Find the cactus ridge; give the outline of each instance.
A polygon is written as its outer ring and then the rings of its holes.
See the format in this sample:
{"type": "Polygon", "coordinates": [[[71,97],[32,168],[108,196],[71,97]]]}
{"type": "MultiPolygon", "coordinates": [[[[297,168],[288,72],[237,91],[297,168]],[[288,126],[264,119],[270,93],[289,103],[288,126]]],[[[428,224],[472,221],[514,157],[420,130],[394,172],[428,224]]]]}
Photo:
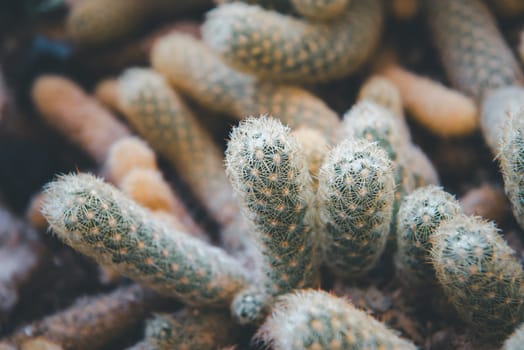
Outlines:
{"type": "Polygon", "coordinates": [[[304,349],[317,350],[340,349],[376,349],[399,350],[415,350],[416,348],[411,342],[400,338],[383,324],[347,302],[324,291],[303,290],[281,296],[273,309],[273,313],[266,321],[257,334],[257,338],[275,350],[299,350],[304,349]]]}
{"type": "Polygon", "coordinates": [[[306,213],[313,197],[312,180],[309,174],[307,162],[300,152],[298,142],[289,135],[290,130],[275,119],[263,115],[258,118],[248,118],[232,131],[226,152],[226,167],[229,178],[247,216],[254,225],[254,237],[260,246],[267,266],[265,273],[267,277],[266,287],[270,294],[280,294],[295,288],[307,287],[311,282],[314,270],[314,242],[306,213]]]}
{"type": "Polygon", "coordinates": [[[442,224],[432,238],[431,259],[439,282],[448,298],[457,310],[460,316],[479,333],[486,333],[495,337],[508,335],[520,323],[524,321],[524,273],[512,250],[498,233],[494,223],[486,222],[477,217],[470,217],[463,215],[458,215],[442,224]]]}
{"type": "Polygon", "coordinates": [[[132,201],[112,186],[88,174],[63,176],[47,186],[43,212],[53,231],[65,243],[102,264],[112,266],[118,271],[165,295],[174,296],[189,304],[198,305],[223,305],[231,301],[233,295],[247,284],[245,273],[236,261],[219,248],[213,247],[183,232],[171,230],[161,222],[154,220],[149,212],[132,201]]]}
{"type": "Polygon", "coordinates": [[[437,282],[434,270],[430,259],[431,239],[440,225],[445,221],[451,219],[462,212],[459,202],[450,194],[444,191],[441,187],[433,186],[427,186],[416,190],[403,198],[398,214],[398,232],[397,236],[398,256],[398,262],[404,278],[412,285],[432,285],[437,282]]]}
{"type": "Polygon", "coordinates": [[[440,53],[441,59],[449,79],[455,87],[479,101],[483,99],[487,92],[505,86],[522,84],[524,77],[518,63],[499,30],[493,17],[484,3],[478,0],[445,0],[443,1],[426,1],[429,24],[436,46],[440,53]]]}
{"type": "Polygon", "coordinates": [[[395,182],[391,163],[385,151],[375,144],[365,140],[345,140],[328,154],[320,170],[319,179],[320,216],[327,229],[324,246],[327,264],[339,275],[350,276],[360,275],[370,270],[376,263],[385,246],[389,230],[393,207],[395,182]]]}
{"type": "Polygon", "coordinates": [[[203,27],[203,39],[232,66],[242,71],[251,73],[262,79],[294,83],[310,83],[323,82],[349,75],[359,68],[368,58],[378,43],[380,37],[383,19],[383,9],[381,0],[369,0],[367,1],[354,1],[340,18],[327,23],[313,23],[264,9],[258,6],[241,3],[224,4],[209,12],[203,27]]]}

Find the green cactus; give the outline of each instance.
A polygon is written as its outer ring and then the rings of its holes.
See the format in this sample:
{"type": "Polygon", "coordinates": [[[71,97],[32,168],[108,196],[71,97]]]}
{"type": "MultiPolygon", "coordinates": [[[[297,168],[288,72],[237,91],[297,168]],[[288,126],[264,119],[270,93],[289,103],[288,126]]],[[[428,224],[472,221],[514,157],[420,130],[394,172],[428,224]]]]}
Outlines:
{"type": "Polygon", "coordinates": [[[413,175],[414,185],[415,188],[422,187],[429,185],[436,185],[440,184],[439,176],[433,164],[424,151],[419,147],[414,144],[409,144],[405,153],[405,163],[408,170],[413,175]]]}
{"type": "Polygon", "coordinates": [[[448,298],[464,321],[473,327],[473,330],[489,338],[498,338],[506,336],[513,331],[516,325],[524,321],[524,273],[521,265],[514,255],[514,251],[507,245],[503,238],[499,235],[495,226],[492,222],[487,222],[478,217],[470,217],[463,215],[457,215],[440,226],[432,238],[431,260],[438,280],[448,298]]]}
{"type": "Polygon", "coordinates": [[[495,20],[484,3],[479,0],[425,0],[429,24],[432,35],[448,77],[454,87],[481,102],[487,92],[504,86],[521,84],[524,80],[524,76],[518,63],[499,30],[495,20]]]}
{"type": "Polygon", "coordinates": [[[432,286],[437,283],[435,273],[431,264],[430,253],[432,237],[442,223],[453,218],[462,212],[459,202],[450,194],[444,191],[441,187],[433,186],[427,186],[414,191],[403,199],[398,214],[397,244],[398,248],[398,267],[402,274],[402,280],[411,286],[424,287],[432,286]]]}
{"type": "Polygon", "coordinates": [[[173,33],[159,39],[152,49],[151,60],[153,68],[162,73],[176,89],[192,98],[205,107],[218,112],[228,114],[240,120],[247,115],[271,114],[277,117],[285,124],[294,129],[301,127],[307,127],[320,131],[333,144],[336,140],[335,134],[339,124],[339,116],[321,100],[302,88],[289,86],[281,86],[268,82],[258,82],[254,77],[239,72],[226,65],[223,61],[202,42],[187,35],[177,33],[173,33]]]}
{"type": "Polygon", "coordinates": [[[327,264],[336,274],[345,277],[351,277],[363,275],[374,266],[385,247],[390,225],[394,200],[394,176],[390,161],[385,151],[375,144],[365,140],[346,140],[328,153],[319,173],[319,187],[318,191],[320,216],[320,220],[325,227],[322,242],[327,264]]]}
{"type": "Polygon", "coordinates": [[[365,349],[404,350],[416,350],[415,345],[408,341],[400,338],[383,324],[362,311],[357,309],[345,300],[336,297],[324,291],[303,290],[281,296],[273,309],[273,313],[266,321],[257,333],[257,338],[272,349],[277,350],[304,350],[365,349]]]}
{"type": "Polygon", "coordinates": [[[232,66],[242,71],[251,73],[262,79],[293,83],[317,83],[341,78],[354,72],[367,60],[377,45],[381,34],[384,11],[381,0],[369,0],[367,1],[353,1],[341,17],[328,23],[315,23],[262,9],[261,7],[239,3],[223,4],[209,12],[202,28],[204,40],[232,66]]]}
{"type": "Polygon", "coordinates": [[[205,129],[201,126],[196,117],[189,109],[182,100],[168,85],[162,76],[152,70],[135,68],[126,70],[120,78],[118,85],[120,103],[124,111],[125,116],[133,126],[149,143],[155,150],[165,157],[178,172],[210,214],[224,227],[222,238],[228,251],[232,252],[244,250],[245,242],[242,236],[243,232],[228,229],[229,224],[235,224],[235,218],[238,214],[238,206],[233,197],[231,187],[224,170],[222,153],[205,129]]]}
{"type": "Polygon", "coordinates": [[[358,101],[367,99],[393,112],[395,116],[404,120],[404,113],[402,101],[399,90],[389,79],[379,75],[374,75],[365,81],[359,91],[358,97],[358,101]]]}
{"type": "Polygon", "coordinates": [[[413,175],[406,164],[405,154],[410,143],[403,131],[401,125],[396,117],[390,112],[384,108],[370,101],[365,100],[357,103],[345,114],[341,131],[341,137],[366,139],[366,140],[375,142],[386,151],[391,161],[395,179],[395,197],[390,228],[390,233],[388,237],[388,251],[392,251],[396,245],[396,240],[395,236],[397,221],[397,215],[401,200],[405,195],[413,190],[415,185],[413,175]]]}
{"type": "Polygon", "coordinates": [[[263,115],[258,118],[248,118],[232,131],[226,152],[226,170],[245,215],[252,221],[254,228],[253,236],[263,255],[263,278],[264,290],[270,295],[278,295],[296,288],[303,288],[311,285],[316,267],[315,242],[306,213],[313,200],[312,181],[308,171],[308,165],[296,140],[289,135],[290,130],[275,119],[263,115]]]}
{"type": "Polygon", "coordinates": [[[503,137],[502,133],[507,120],[510,115],[517,113],[522,107],[522,101],[524,101],[524,88],[519,86],[509,86],[497,89],[487,94],[482,104],[482,108],[480,118],[480,123],[485,141],[491,150],[493,154],[498,154],[500,151],[501,140],[503,137]]]}
{"type": "Polygon", "coordinates": [[[112,186],[88,174],[63,176],[47,185],[43,208],[43,213],[54,232],[63,242],[104,265],[113,267],[117,271],[165,295],[177,297],[184,302],[193,305],[227,305],[236,293],[248,283],[245,272],[234,259],[230,257],[223,251],[185,233],[168,229],[162,222],[154,219],[148,211],[132,201],[112,186]]]}
{"type": "Polygon", "coordinates": [[[505,340],[503,347],[501,350],[521,350],[523,346],[524,342],[524,324],[521,324],[513,333],[510,337],[505,340]]]}
{"type": "Polygon", "coordinates": [[[153,319],[149,320],[146,325],[146,340],[154,349],[161,350],[169,350],[173,349],[184,350],[209,350],[228,345],[234,342],[235,338],[235,326],[231,319],[223,311],[205,311],[186,308],[174,314],[156,314],[153,319]]]}
{"type": "Polygon", "coordinates": [[[503,177],[505,191],[511,203],[514,216],[521,227],[524,227],[524,130],[524,107],[521,106],[519,110],[515,110],[509,113],[505,124],[502,130],[498,158],[500,162],[500,166],[503,177]]]}

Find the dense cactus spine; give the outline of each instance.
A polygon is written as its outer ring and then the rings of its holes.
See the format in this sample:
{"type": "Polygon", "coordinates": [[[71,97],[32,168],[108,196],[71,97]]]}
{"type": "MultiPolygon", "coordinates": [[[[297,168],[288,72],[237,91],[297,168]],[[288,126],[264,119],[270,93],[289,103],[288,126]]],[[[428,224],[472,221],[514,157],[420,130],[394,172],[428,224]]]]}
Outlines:
{"type": "Polygon", "coordinates": [[[463,215],[458,215],[442,224],[438,229],[432,239],[431,259],[439,282],[448,298],[465,322],[472,326],[474,331],[478,332],[487,337],[499,338],[508,335],[520,323],[524,321],[524,273],[521,265],[514,255],[514,251],[510,248],[498,233],[494,223],[486,222],[477,217],[470,217],[463,215]]]}
{"type": "Polygon", "coordinates": [[[187,35],[172,33],[158,40],[154,46],[151,55],[152,66],[166,77],[169,82],[179,91],[187,95],[205,107],[218,112],[228,114],[238,119],[242,119],[247,115],[269,114],[273,115],[292,128],[306,127],[318,130],[332,143],[336,142],[336,131],[339,125],[339,116],[325,104],[322,100],[301,88],[292,86],[282,86],[269,82],[259,82],[254,77],[235,70],[224,63],[210,48],[200,41],[187,35]]]}
{"type": "Polygon", "coordinates": [[[234,294],[247,284],[245,273],[237,262],[220,249],[209,245],[183,232],[171,230],[161,222],[151,218],[150,212],[136,204],[110,185],[88,174],[64,176],[48,184],[43,207],[43,212],[53,231],[64,242],[80,252],[91,257],[101,264],[111,266],[121,273],[163,294],[177,297],[188,304],[199,305],[224,305],[230,302],[234,294]]]}
{"type": "Polygon", "coordinates": [[[396,116],[404,120],[404,114],[401,96],[399,90],[391,81],[384,77],[379,75],[373,75],[365,81],[361,88],[360,88],[357,100],[359,101],[364,100],[369,100],[391,111],[396,116]]]}
{"type": "Polygon", "coordinates": [[[384,12],[381,0],[371,0],[367,1],[353,1],[341,18],[325,23],[314,23],[294,18],[272,11],[265,10],[260,7],[241,3],[224,4],[209,12],[203,27],[203,39],[230,64],[238,69],[255,75],[259,78],[296,83],[306,83],[323,82],[343,77],[355,71],[366,61],[377,45],[380,37],[384,12]]]}
{"type": "Polygon", "coordinates": [[[328,153],[319,173],[319,188],[318,192],[319,200],[320,220],[326,226],[326,231],[323,235],[322,244],[325,252],[327,265],[331,267],[336,274],[348,277],[363,275],[375,265],[386,244],[393,209],[395,181],[390,161],[385,151],[375,144],[365,140],[345,140],[328,153]]]}
{"type": "Polygon", "coordinates": [[[402,339],[384,325],[362,311],[357,309],[344,300],[323,291],[303,290],[281,296],[274,307],[273,312],[260,329],[257,335],[258,339],[275,350],[300,350],[305,349],[314,350],[361,349],[416,350],[416,346],[407,340],[402,339]]]}
{"type": "Polygon", "coordinates": [[[398,256],[398,264],[403,278],[412,286],[430,286],[437,283],[434,270],[431,264],[430,253],[432,237],[440,225],[447,220],[451,219],[462,212],[459,202],[453,196],[437,186],[429,186],[417,189],[405,197],[402,201],[398,214],[397,238],[398,256]]]}
{"type": "Polygon", "coordinates": [[[291,137],[289,128],[283,126],[278,120],[264,116],[248,118],[232,131],[226,152],[226,166],[228,175],[244,212],[253,224],[254,228],[253,236],[263,255],[263,273],[262,284],[269,295],[281,294],[293,289],[307,287],[312,283],[315,267],[315,241],[306,215],[313,198],[312,181],[308,171],[308,166],[295,139],[291,137]]]}
{"type": "Polygon", "coordinates": [[[505,191],[511,203],[514,216],[521,227],[524,227],[524,178],[523,174],[524,170],[524,105],[519,109],[509,113],[505,124],[501,132],[501,137],[498,157],[503,177],[505,191]]]}
{"type": "Polygon", "coordinates": [[[479,0],[450,0],[438,1],[426,0],[426,5],[429,24],[435,44],[440,54],[443,65],[452,84],[461,91],[473,97],[478,101],[482,100],[487,92],[505,86],[522,84],[524,76],[514,56],[497,27],[495,20],[484,3],[479,0]]]}

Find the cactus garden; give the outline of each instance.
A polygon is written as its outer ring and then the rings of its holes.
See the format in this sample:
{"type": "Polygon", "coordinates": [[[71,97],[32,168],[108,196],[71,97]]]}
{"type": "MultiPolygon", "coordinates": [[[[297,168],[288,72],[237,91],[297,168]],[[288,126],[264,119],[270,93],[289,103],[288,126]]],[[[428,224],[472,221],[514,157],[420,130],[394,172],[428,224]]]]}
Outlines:
{"type": "Polygon", "coordinates": [[[351,350],[524,350],[524,1],[512,0],[25,0],[0,4],[0,350],[351,350]]]}

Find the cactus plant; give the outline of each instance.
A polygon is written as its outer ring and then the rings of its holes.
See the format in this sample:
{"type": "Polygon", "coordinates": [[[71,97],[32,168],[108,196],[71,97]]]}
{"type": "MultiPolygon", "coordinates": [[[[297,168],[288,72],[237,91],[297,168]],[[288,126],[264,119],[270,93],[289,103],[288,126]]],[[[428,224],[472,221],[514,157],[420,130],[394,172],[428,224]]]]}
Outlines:
{"type": "Polygon", "coordinates": [[[257,118],[248,118],[232,131],[226,152],[226,167],[228,175],[245,214],[253,224],[253,237],[260,249],[264,260],[262,265],[263,273],[262,279],[265,291],[270,295],[278,295],[296,288],[303,288],[311,285],[315,269],[315,241],[306,214],[313,198],[312,181],[308,171],[307,161],[301,153],[298,142],[289,135],[290,130],[275,119],[264,115],[257,118]]]}
{"type": "Polygon", "coordinates": [[[399,350],[416,350],[415,345],[410,342],[399,337],[384,325],[362,311],[357,309],[346,301],[323,291],[303,290],[281,296],[274,307],[273,312],[260,329],[256,337],[265,344],[275,350],[297,350],[306,349],[317,350],[340,349],[376,349],[399,350]]]}
{"type": "Polygon", "coordinates": [[[187,95],[209,109],[230,115],[238,119],[242,119],[247,115],[255,115],[268,113],[277,117],[284,123],[295,129],[306,127],[320,131],[327,138],[330,143],[336,143],[336,131],[339,125],[339,116],[320,99],[300,87],[276,85],[270,82],[259,82],[252,76],[238,72],[225,64],[210,48],[200,41],[187,35],[172,33],[158,40],[152,50],[151,59],[154,69],[162,73],[177,90],[187,95]]]}
{"type": "Polygon", "coordinates": [[[514,255],[514,251],[510,248],[499,234],[493,223],[484,221],[477,217],[470,217],[463,215],[458,215],[440,225],[432,239],[431,259],[438,280],[449,300],[457,310],[460,317],[471,326],[473,330],[488,337],[498,338],[506,336],[520,323],[524,321],[524,273],[521,265],[514,255]]]}
{"type": "Polygon", "coordinates": [[[358,139],[344,141],[328,153],[319,173],[319,187],[318,191],[320,219],[325,226],[322,243],[326,256],[326,263],[336,274],[346,277],[352,277],[365,274],[374,266],[385,247],[393,211],[395,181],[391,163],[386,152],[377,145],[365,140],[358,139]]]}
{"type": "Polygon", "coordinates": [[[163,294],[177,297],[188,304],[197,305],[224,305],[230,302],[234,294],[246,285],[247,279],[245,272],[236,261],[219,248],[213,247],[183,232],[169,230],[163,223],[153,219],[148,211],[132,201],[112,186],[88,174],[62,176],[57,180],[48,184],[42,210],[54,233],[64,242],[80,252],[91,257],[101,264],[112,266],[118,271],[163,294]]]}
{"type": "Polygon", "coordinates": [[[430,255],[432,237],[442,223],[453,218],[462,212],[459,202],[450,194],[444,191],[441,187],[433,186],[427,186],[416,190],[403,198],[398,214],[397,238],[398,256],[398,266],[402,274],[402,279],[412,286],[421,287],[433,286],[437,283],[435,273],[431,264],[430,255]]]}
{"type": "Polygon", "coordinates": [[[306,83],[323,82],[344,77],[358,69],[369,57],[377,45],[380,38],[384,11],[381,0],[370,0],[368,1],[353,1],[341,17],[328,23],[312,23],[301,19],[297,19],[272,11],[265,10],[258,6],[241,3],[223,4],[209,12],[202,29],[204,40],[232,66],[242,71],[251,73],[260,78],[293,83],[306,83]]]}

